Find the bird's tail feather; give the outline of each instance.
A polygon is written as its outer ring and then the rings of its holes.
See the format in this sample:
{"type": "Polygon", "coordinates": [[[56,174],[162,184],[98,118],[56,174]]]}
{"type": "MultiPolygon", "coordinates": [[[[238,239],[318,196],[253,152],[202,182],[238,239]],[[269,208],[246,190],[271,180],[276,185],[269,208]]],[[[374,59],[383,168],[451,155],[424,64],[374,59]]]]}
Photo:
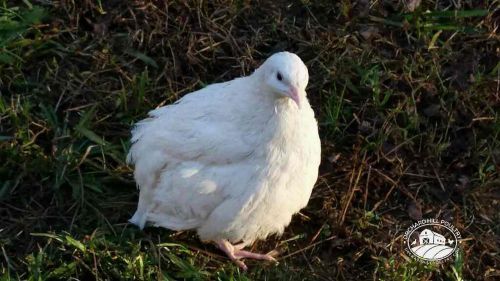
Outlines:
{"type": "Polygon", "coordinates": [[[177,231],[184,230],[192,229],[196,228],[201,224],[199,219],[184,219],[178,218],[162,213],[148,213],[148,219],[153,225],[166,228],[177,231]]]}
{"type": "Polygon", "coordinates": [[[138,209],[129,221],[131,223],[136,225],[141,229],[143,229],[146,223],[146,218],[147,218],[146,214],[142,211],[138,209]]]}
{"type": "Polygon", "coordinates": [[[136,211],[132,217],[129,221],[130,222],[136,225],[141,229],[143,229],[146,223],[148,218],[148,214],[150,211],[152,207],[153,203],[153,192],[150,187],[146,186],[146,187],[141,189],[139,196],[138,206],[136,211]]]}

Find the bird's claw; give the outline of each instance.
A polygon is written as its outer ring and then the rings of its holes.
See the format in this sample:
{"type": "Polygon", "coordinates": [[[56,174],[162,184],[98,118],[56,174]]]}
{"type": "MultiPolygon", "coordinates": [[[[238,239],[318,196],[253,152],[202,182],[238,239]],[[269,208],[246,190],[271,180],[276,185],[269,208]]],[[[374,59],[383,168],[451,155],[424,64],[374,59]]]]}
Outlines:
{"type": "Polygon", "coordinates": [[[249,268],[245,264],[241,259],[247,258],[251,259],[264,260],[268,261],[277,262],[275,258],[268,254],[263,254],[255,253],[248,251],[242,250],[243,247],[236,245],[232,245],[229,241],[225,240],[221,240],[216,243],[220,249],[225,252],[228,257],[237,265],[243,270],[245,271],[249,268]]]}

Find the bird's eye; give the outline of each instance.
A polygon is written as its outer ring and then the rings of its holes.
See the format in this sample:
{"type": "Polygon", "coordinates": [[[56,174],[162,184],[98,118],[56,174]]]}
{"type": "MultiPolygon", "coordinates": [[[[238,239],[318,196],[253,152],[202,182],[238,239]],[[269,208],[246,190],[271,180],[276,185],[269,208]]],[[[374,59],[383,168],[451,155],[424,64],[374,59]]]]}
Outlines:
{"type": "Polygon", "coordinates": [[[281,73],[278,72],[276,77],[277,77],[278,80],[281,81],[283,80],[283,78],[281,74],[281,73]]]}

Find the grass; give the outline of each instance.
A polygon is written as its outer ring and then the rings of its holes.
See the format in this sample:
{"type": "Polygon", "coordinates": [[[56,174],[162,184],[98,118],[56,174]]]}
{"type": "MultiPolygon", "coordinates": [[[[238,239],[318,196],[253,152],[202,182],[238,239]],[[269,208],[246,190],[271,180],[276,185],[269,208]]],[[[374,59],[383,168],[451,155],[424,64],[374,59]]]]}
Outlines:
{"type": "Polygon", "coordinates": [[[493,280],[500,275],[499,185],[500,133],[500,65],[498,45],[499,1],[424,1],[411,9],[412,1],[293,1],[286,4],[244,1],[189,2],[109,1],[0,1],[0,214],[0,280],[259,280],[493,280]],[[297,52],[307,64],[311,75],[308,94],[319,121],[324,153],[319,178],[308,207],[295,217],[283,236],[256,243],[253,249],[264,252],[273,250],[280,252],[279,265],[249,261],[250,270],[242,273],[213,246],[201,244],[192,232],[175,233],[164,229],[148,228],[143,231],[127,224],[138,199],[131,168],[125,164],[130,126],[153,108],[174,102],[181,96],[205,85],[250,73],[271,53],[282,50],[297,52]],[[464,240],[454,261],[438,265],[426,265],[411,260],[404,251],[402,234],[417,218],[447,219],[459,229],[464,240]]]}

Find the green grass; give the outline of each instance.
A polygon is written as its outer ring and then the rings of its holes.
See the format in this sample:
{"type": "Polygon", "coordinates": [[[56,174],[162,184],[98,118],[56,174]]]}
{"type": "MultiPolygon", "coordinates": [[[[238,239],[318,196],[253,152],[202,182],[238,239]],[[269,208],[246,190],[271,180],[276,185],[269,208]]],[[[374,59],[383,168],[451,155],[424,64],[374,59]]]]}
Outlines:
{"type": "Polygon", "coordinates": [[[0,280],[229,280],[492,280],[500,274],[499,171],[500,147],[498,23],[498,1],[425,1],[411,12],[402,1],[293,1],[285,5],[239,1],[173,3],[130,1],[0,1],[0,188],[0,280]],[[248,74],[273,52],[283,50],[295,51],[306,62],[310,73],[308,95],[318,118],[324,153],[319,178],[308,207],[295,217],[283,236],[257,242],[253,249],[260,252],[279,251],[279,265],[249,261],[249,272],[242,272],[211,245],[202,244],[192,232],[177,233],[151,227],[142,231],[126,223],[134,211],[138,193],[125,157],[129,147],[129,132],[133,123],[146,116],[147,110],[176,101],[181,96],[205,85],[248,74]],[[459,229],[464,240],[456,260],[439,265],[425,265],[411,260],[404,252],[402,234],[418,217],[447,219],[459,229]]]}

